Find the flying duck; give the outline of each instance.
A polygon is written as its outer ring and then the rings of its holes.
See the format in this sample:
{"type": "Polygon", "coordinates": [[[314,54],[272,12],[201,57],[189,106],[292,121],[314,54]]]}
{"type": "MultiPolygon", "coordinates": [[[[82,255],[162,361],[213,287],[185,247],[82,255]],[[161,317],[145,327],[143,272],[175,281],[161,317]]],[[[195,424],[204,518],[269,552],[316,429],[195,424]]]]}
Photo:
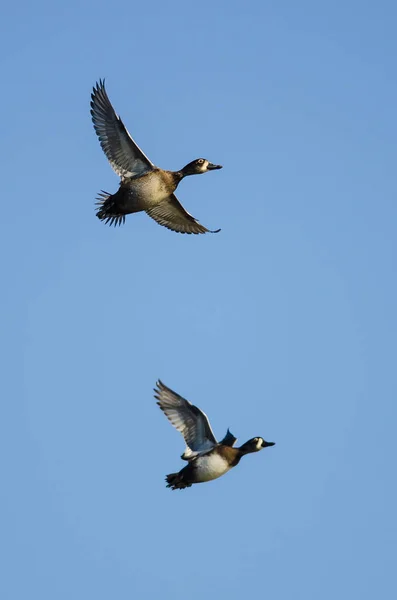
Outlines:
{"type": "Polygon", "coordinates": [[[221,169],[221,165],[216,165],[203,158],[196,159],[177,171],[168,171],[156,167],[141,150],[131,137],[120,118],[115,112],[106,92],[104,80],[98,80],[91,95],[91,113],[94,127],[102,148],[111,166],[121,179],[118,191],[113,195],[103,191],[97,196],[97,218],[111,225],[120,225],[125,222],[125,215],[144,211],[158,223],[175,232],[191,234],[216,233],[221,230],[211,231],[202,225],[190,214],[186,211],[174,193],[181,180],[186,176],[205,173],[212,170],[221,169]]]}
{"type": "Polygon", "coordinates": [[[215,438],[207,416],[205,413],[158,380],[154,389],[154,395],[160,408],[174,427],[182,434],[186,443],[186,448],[181,457],[189,463],[177,473],[171,473],[166,476],[167,487],[174,489],[183,489],[189,487],[193,484],[213,480],[223,475],[238,464],[244,455],[260,451],[264,448],[275,445],[275,443],[266,441],[261,437],[252,438],[240,447],[234,447],[234,443],[238,440],[228,430],[226,435],[219,443],[215,438]]]}

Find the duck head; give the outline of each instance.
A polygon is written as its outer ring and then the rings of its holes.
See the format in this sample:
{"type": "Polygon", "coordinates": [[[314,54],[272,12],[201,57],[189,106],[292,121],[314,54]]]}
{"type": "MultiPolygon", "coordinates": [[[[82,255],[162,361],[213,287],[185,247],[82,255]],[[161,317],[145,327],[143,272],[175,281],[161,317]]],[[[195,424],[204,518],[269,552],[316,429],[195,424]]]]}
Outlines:
{"type": "Polygon", "coordinates": [[[202,174],[208,171],[220,169],[223,167],[220,165],[216,165],[203,158],[199,158],[189,163],[181,170],[181,175],[185,176],[197,174],[202,174]]]}
{"type": "Polygon", "coordinates": [[[267,447],[274,446],[276,443],[266,441],[261,437],[256,437],[249,440],[244,444],[240,447],[240,451],[244,454],[252,453],[257,452],[267,447]]]}

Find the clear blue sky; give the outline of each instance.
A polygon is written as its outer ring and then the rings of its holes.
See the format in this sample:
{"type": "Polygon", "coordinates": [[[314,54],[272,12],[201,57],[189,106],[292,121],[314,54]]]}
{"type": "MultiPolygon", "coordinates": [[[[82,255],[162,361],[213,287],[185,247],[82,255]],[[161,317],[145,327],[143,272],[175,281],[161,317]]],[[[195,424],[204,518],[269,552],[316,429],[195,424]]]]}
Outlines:
{"type": "Polygon", "coordinates": [[[256,598],[310,600],[396,598],[396,363],[397,81],[396,7],[394,2],[169,2],[71,2],[7,3],[1,21],[1,144],[2,184],[1,251],[3,287],[1,297],[2,383],[0,429],[1,600],[82,600],[256,598]],[[173,170],[202,155],[225,169],[181,182],[177,197],[208,228],[222,227],[220,235],[191,237],[173,234],[142,214],[129,217],[124,227],[111,230],[94,217],[94,198],[100,189],[116,191],[119,183],[100,148],[88,114],[91,87],[99,77],[105,77],[110,98],[134,138],[155,164],[173,170]],[[238,468],[216,481],[176,493],[165,488],[164,475],[182,467],[183,441],[155,404],[152,389],[157,377],[207,411],[216,435],[223,436],[228,425],[241,443],[257,434],[277,443],[275,447],[244,459],[238,468]]]}

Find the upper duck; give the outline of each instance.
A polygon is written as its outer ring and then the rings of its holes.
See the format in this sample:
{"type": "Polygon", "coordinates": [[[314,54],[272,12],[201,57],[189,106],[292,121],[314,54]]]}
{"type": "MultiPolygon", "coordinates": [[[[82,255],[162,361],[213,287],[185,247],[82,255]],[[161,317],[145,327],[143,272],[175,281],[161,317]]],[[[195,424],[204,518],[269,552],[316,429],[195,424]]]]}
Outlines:
{"type": "Polygon", "coordinates": [[[257,452],[266,447],[276,445],[272,442],[267,442],[261,437],[252,438],[240,447],[233,447],[237,440],[228,430],[226,435],[219,443],[215,438],[208,419],[205,413],[185,399],[173,391],[158,380],[154,390],[157,403],[172,424],[183,436],[186,443],[186,449],[181,458],[188,461],[188,465],[183,468],[177,473],[172,473],[166,476],[167,486],[173,489],[183,489],[195,483],[205,482],[218,478],[237,465],[245,454],[257,452]]]}
{"type": "Polygon", "coordinates": [[[182,179],[187,176],[222,168],[220,165],[216,165],[203,158],[196,159],[178,171],[168,171],[157,168],[147,157],[130,136],[121,119],[115,112],[106,92],[104,80],[100,80],[94,88],[91,97],[91,113],[94,126],[102,148],[112,167],[121,179],[119,190],[112,195],[102,191],[97,199],[97,217],[109,224],[120,225],[124,223],[126,214],[144,211],[161,225],[180,233],[199,234],[209,232],[214,233],[221,230],[212,231],[203,226],[190,214],[186,211],[173,193],[182,179]]]}

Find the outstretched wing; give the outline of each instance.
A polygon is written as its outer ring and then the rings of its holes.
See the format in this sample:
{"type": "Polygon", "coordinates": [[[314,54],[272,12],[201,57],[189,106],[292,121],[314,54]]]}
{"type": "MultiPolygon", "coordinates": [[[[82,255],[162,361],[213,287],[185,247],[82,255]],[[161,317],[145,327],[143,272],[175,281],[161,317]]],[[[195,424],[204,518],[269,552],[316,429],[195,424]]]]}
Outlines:
{"type": "Polygon", "coordinates": [[[96,84],[91,95],[91,113],[94,127],[99,139],[102,148],[115,172],[123,179],[142,174],[153,169],[154,165],[146,156],[133,140],[128,132],[119,116],[116,114],[111,104],[106,91],[104,80],[100,80],[96,84]]]}
{"type": "Polygon", "coordinates": [[[155,397],[159,406],[171,423],[184,437],[187,447],[183,457],[189,460],[200,453],[207,452],[218,444],[205,413],[185,399],[173,391],[158,380],[156,384],[155,393],[155,397]]]}
{"type": "Polygon", "coordinates": [[[154,206],[146,211],[148,215],[161,225],[175,232],[191,234],[218,233],[220,229],[213,231],[208,229],[202,225],[189,213],[188,213],[173,193],[167,199],[154,206]]]}

